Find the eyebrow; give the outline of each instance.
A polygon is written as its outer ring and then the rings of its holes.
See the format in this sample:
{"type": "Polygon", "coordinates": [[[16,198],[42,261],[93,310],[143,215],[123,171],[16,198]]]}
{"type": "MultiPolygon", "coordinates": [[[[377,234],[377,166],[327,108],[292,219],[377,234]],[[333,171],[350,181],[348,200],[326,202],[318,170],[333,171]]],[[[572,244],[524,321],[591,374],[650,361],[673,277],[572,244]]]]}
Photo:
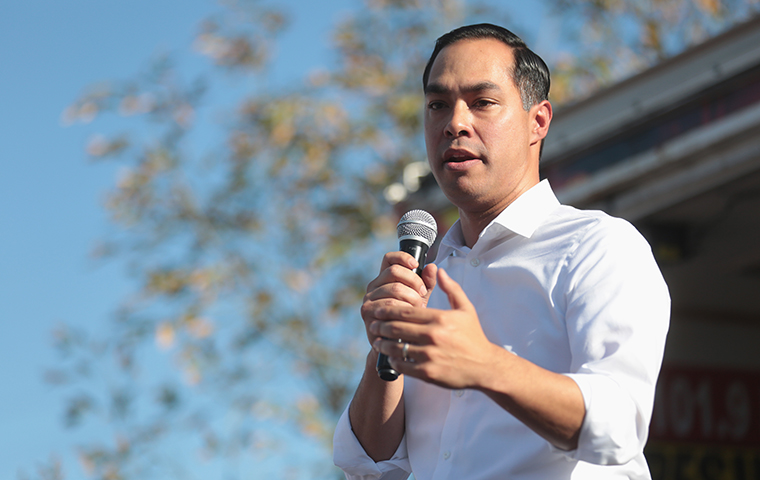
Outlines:
{"type": "MultiPolygon", "coordinates": [[[[490,81],[484,81],[465,86],[460,90],[464,93],[477,93],[485,91],[500,91],[501,87],[497,84],[490,81]]],[[[451,92],[452,90],[438,83],[429,83],[423,92],[426,94],[446,94],[451,92]]]]}

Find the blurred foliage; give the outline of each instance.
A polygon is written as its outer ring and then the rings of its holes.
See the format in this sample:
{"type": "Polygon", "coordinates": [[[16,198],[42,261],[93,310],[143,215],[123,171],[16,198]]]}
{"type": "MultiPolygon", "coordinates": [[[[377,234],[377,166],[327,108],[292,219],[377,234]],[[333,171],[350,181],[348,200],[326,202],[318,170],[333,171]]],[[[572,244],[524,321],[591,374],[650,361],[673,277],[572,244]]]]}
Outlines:
{"type": "MultiPolygon", "coordinates": [[[[47,381],[66,391],[65,424],[84,427],[100,421],[114,432],[110,439],[97,438],[79,447],[79,457],[88,479],[202,478],[223,473],[224,478],[339,478],[330,460],[332,428],[358,380],[368,347],[357,309],[367,282],[375,276],[381,254],[395,246],[395,213],[383,198],[383,188],[400,178],[405,165],[425,158],[421,129],[421,71],[437,36],[468,21],[491,21],[508,25],[507,16],[496,7],[459,0],[366,0],[362,8],[333,28],[334,64],[285,86],[271,78],[277,40],[286,32],[291,21],[285,11],[254,0],[225,3],[218,14],[201,22],[193,50],[208,60],[208,70],[189,81],[170,55],[158,59],[134,79],[93,87],[63,113],[67,123],[122,118],[127,126],[93,137],[86,149],[91,159],[119,164],[120,173],[104,204],[116,229],[96,250],[98,257],[126,259],[139,288],[117,311],[107,331],[99,334],[61,326],[54,335],[61,362],[47,373],[47,381]],[[245,85],[228,108],[215,104],[232,77],[245,85]],[[273,474],[260,465],[278,465],[284,469],[273,474]],[[318,455],[304,455],[304,444],[318,455]]],[[[599,1],[545,0],[563,30],[554,52],[539,52],[554,65],[554,102],[569,102],[669,55],[757,11],[755,2],[700,0],[599,1]]],[[[37,478],[62,478],[58,459],[39,469],[37,478]]]]}
{"type": "Polygon", "coordinates": [[[560,46],[555,53],[552,69],[552,99],[561,103],[583,98],[602,87],[632,75],[703,41],[760,12],[760,2],[756,0],[545,0],[554,15],[566,19],[561,26],[567,47],[560,46]]]}

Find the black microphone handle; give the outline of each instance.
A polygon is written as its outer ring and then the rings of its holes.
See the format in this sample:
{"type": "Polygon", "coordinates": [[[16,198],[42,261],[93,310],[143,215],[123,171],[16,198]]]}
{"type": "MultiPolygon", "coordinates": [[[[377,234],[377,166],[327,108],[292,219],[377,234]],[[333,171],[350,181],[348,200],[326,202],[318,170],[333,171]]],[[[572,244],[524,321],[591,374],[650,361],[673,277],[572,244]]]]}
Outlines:
{"type": "MultiPolygon", "coordinates": [[[[414,257],[418,262],[418,267],[414,270],[420,277],[425,264],[426,255],[429,248],[427,244],[415,239],[405,239],[400,241],[400,251],[408,253],[414,257]]],[[[397,379],[400,374],[391,366],[387,355],[380,353],[377,360],[376,369],[380,378],[386,381],[393,381],[397,379]]]]}

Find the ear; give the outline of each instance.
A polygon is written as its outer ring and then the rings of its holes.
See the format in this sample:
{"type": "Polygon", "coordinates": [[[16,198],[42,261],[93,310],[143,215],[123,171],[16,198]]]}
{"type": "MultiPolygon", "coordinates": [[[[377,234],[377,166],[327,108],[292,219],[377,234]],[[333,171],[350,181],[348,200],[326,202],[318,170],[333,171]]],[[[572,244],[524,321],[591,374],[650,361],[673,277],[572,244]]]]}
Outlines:
{"type": "Polygon", "coordinates": [[[551,121],[553,114],[552,106],[548,100],[545,100],[533,106],[530,111],[532,124],[531,137],[531,144],[538,143],[546,137],[551,121]]]}

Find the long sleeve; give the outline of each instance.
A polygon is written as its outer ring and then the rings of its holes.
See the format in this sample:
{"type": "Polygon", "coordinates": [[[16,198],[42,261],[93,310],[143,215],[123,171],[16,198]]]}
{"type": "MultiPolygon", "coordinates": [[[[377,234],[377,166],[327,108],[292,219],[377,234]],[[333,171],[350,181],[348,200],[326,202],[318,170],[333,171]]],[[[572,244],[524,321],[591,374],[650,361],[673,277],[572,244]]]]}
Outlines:
{"type": "Polygon", "coordinates": [[[625,464],[639,455],[646,443],[653,405],[655,387],[662,359],[669,321],[670,300],[667,288],[646,242],[630,224],[618,219],[609,219],[603,229],[591,225],[566,263],[566,322],[572,355],[571,378],[576,381],[584,397],[586,412],[577,449],[570,453],[571,458],[597,464],[625,464]]]}
{"type": "Polygon", "coordinates": [[[411,469],[407,455],[407,450],[404,438],[391,459],[376,463],[367,455],[352,430],[347,407],[338,422],[333,439],[334,461],[335,465],[342,469],[349,480],[404,480],[409,477],[411,469]]]}

